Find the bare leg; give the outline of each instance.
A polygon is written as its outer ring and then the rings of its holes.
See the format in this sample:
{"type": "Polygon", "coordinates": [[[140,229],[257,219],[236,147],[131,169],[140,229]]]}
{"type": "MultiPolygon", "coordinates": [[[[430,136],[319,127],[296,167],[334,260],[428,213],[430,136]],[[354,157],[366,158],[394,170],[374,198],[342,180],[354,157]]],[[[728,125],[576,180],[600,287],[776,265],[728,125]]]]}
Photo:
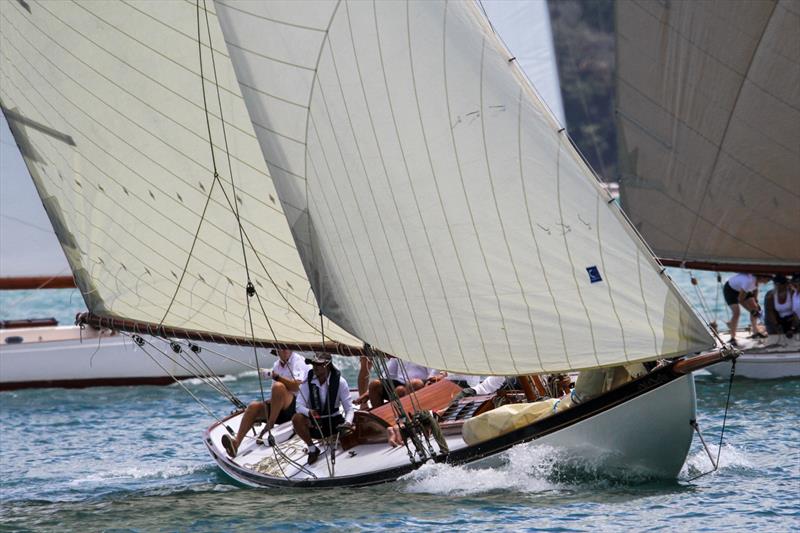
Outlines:
{"type": "Polygon", "coordinates": [[[292,418],[292,422],[295,433],[310,447],[313,443],[310,434],[310,426],[309,428],[310,421],[307,417],[297,412],[292,418]]]}
{"type": "Polygon", "coordinates": [[[253,402],[249,404],[245,411],[240,424],[234,444],[237,450],[247,432],[252,428],[256,421],[265,419],[265,410],[270,401],[265,402],[253,402]]]}
{"type": "Polygon", "coordinates": [[[368,357],[362,356],[360,359],[360,368],[358,378],[358,390],[360,396],[364,394],[368,391],[369,384],[369,380],[370,372],[372,364],[368,357]]]}
{"type": "Polygon", "coordinates": [[[383,385],[380,380],[376,379],[369,383],[368,390],[370,402],[372,408],[376,408],[384,403],[383,396],[383,385]]]}
{"type": "Polygon", "coordinates": [[[398,386],[395,388],[395,392],[398,397],[402,397],[406,395],[407,391],[406,387],[401,385],[402,386],[398,386]]]}
{"type": "Polygon", "coordinates": [[[740,306],[737,304],[732,304],[728,307],[730,307],[732,313],[731,320],[726,324],[728,325],[732,341],[735,337],[738,326],[740,314],[740,306]]]}

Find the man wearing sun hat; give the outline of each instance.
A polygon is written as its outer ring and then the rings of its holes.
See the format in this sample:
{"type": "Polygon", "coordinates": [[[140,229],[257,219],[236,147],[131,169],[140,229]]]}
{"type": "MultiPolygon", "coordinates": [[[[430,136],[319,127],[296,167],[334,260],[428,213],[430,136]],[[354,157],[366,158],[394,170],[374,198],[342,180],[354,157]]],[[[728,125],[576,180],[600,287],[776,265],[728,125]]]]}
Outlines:
{"type": "Polygon", "coordinates": [[[296,434],[308,445],[308,465],[315,463],[320,455],[320,451],[311,438],[320,439],[331,435],[342,427],[351,427],[354,416],[354,410],[348,385],[345,379],[332,363],[332,356],[328,353],[316,352],[313,357],[306,359],[306,363],[313,365],[306,380],[300,387],[296,405],[296,413],[291,420],[296,434]],[[344,409],[344,416],[340,413],[339,406],[344,409]]]}

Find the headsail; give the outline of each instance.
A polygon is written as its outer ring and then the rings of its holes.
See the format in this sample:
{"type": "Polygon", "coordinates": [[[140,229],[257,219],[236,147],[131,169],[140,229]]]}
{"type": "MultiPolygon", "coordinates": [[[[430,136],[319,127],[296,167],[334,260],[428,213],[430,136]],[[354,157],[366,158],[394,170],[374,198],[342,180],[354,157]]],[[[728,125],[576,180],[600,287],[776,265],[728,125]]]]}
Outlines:
{"type": "Polygon", "coordinates": [[[715,263],[717,269],[800,270],[800,54],[800,7],[796,2],[778,0],[722,2],[661,2],[653,0],[621,1],[617,5],[617,96],[622,198],[624,208],[659,257],[685,262],[715,263]]]}
{"type": "MultiPolygon", "coordinates": [[[[240,214],[249,269],[258,296],[251,299],[256,337],[289,342],[321,342],[318,310],[240,94],[216,19],[188,2],[123,3],[119,2],[3,2],[0,11],[0,101],[90,311],[97,315],[240,337],[250,337],[245,289],[247,278],[235,210],[240,214]],[[209,134],[220,179],[215,181],[209,134]],[[201,82],[201,55],[205,92],[201,82]],[[269,320],[259,311],[262,304],[269,320]]],[[[325,331],[332,339],[358,342],[337,328],[326,326],[325,331]]]]}
{"type": "Polygon", "coordinates": [[[478,6],[470,2],[240,2],[221,0],[215,3],[237,76],[265,158],[282,199],[305,266],[324,313],[352,333],[383,350],[428,366],[466,373],[515,374],[593,367],[679,354],[706,348],[714,342],[698,319],[664,276],[652,256],[598,183],[490,27],[478,6]]]}

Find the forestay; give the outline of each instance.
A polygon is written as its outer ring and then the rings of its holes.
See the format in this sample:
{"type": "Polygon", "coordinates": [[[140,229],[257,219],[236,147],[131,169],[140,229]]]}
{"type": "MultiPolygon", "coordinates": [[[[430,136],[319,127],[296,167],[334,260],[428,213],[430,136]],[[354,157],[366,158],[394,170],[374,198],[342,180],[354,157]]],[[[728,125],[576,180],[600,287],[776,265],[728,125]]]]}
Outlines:
{"type": "Polygon", "coordinates": [[[624,208],[658,256],[681,261],[717,262],[737,269],[749,265],[800,268],[800,188],[800,5],[792,0],[669,2],[651,0],[623,1],[617,4],[617,96],[622,198],[624,208]]]}
{"type": "MultiPolygon", "coordinates": [[[[298,342],[321,342],[318,311],[273,184],[255,138],[215,17],[198,11],[194,2],[2,2],[0,9],[0,96],[5,114],[89,308],[93,313],[219,334],[250,336],[245,289],[247,278],[234,205],[239,207],[251,278],[269,320],[262,315],[256,296],[251,300],[256,337],[298,342]],[[215,184],[208,126],[220,180],[215,184]],[[201,84],[201,52],[206,94],[201,84]],[[209,31],[215,54],[209,50],[209,31]]],[[[331,325],[325,332],[338,340],[359,343],[331,325]]]]}
{"type": "Polygon", "coordinates": [[[466,373],[513,374],[594,367],[681,354],[711,346],[712,339],[597,182],[490,27],[478,6],[470,2],[239,2],[228,0],[214,2],[244,98],[271,175],[274,179],[311,282],[324,313],[353,334],[383,350],[428,366],[466,373]]]}

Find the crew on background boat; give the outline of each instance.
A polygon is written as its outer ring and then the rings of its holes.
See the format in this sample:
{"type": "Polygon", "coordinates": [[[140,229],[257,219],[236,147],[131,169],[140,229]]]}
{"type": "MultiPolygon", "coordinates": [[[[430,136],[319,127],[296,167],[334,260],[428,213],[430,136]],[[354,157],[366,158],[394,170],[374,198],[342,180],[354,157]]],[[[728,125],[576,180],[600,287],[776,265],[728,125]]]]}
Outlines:
{"type": "Polygon", "coordinates": [[[783,334],[790,338],[797,332],[798,327],[797,318],[793,311],[793,303],[794,291],[788,279],[782,275],[778,275],[773,278],[774,288],[767,292],[764,297],[765,323],[768,334],[783,334]]]}
{"type": "Polygon", "coordinates": [[[319,439],[329,437],[340,429],[351,427],[354,416],[354,410],[348,384],[340,372],[332,363],[332,356],[328,353],[316,352],[313,358],[305,360],[313,366],[301,386],[295,414],[292,419],[294,431],[308,446],[308,465],[315,463],[320,454],[320,449],[313,443],[312,438],[319,439]],[[344,417],[339,411],[340,405],[344,411],[344,417]]]}
{"type": "Polygon", "coordinates": [[[793,290],[792,301],[792,310],[796,320],[800,321],[800,274],[794,274],[791,279],[791,285],[793,290]]]}
{"type": "Polygon", "coordinates": [[[735,346],[737,343],[735,338],[738,327],[741,306],[750,312],[751,328],[753,336],[766,336],[759,327],[758,320],[761,310],[757,301],[758,285],[769,281],[769,276],[756,275],[743,273],[739,273],[728,279],[723,287],[723,294],[726,302],[731,309],[732,314],[731,319],[728,323],[731,344],[735,346]]]}
{"type": "Polygon", "coordinates": [[[266,379],[272,378],[271,395],[269,400],[252,402],[246,409],[235,439],[226,434],[222,438],[222,444],[228,454],[231,458],[235,457],[244,437],[257,421],[267,423],[261,435],[277,424],[288,422],[295,415],[296,396],[310,369],[302,356],[287,349],[280,349],[271,353],[278,355],[271,371],[261,369],[262,373],[266,379]]]}

